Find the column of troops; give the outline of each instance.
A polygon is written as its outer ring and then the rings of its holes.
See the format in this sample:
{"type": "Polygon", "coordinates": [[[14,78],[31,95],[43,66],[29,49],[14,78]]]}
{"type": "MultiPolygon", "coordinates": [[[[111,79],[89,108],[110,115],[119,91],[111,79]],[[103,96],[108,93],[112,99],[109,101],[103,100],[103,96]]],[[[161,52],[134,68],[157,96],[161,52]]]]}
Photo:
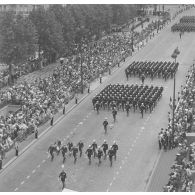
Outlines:
{"type": "Polygon", "coordinates": [[[195,32],[195,16],[185,16],[181,18],[179,23],[178,24],[174,24],[171,28],[172,33],[173,32],[177,31],[184,32],[195,32]]]}
{"type": "Polygon", "coordinates": [[[151,113],[158,101],[162,95],[163,87],[157,87],[145,85],[146,86],[140,85],[142,86],[134,85],[130,85],[132,86],[121,84],[112,84],[114,85],[109,84],[98,94],[92,99],[92,104],[93,102],[94,109],[103,109],[112,110],[116,109],[125,111],[128,107],[129,109],[133,108],[134,112],[138,109],[141,109],[141,106],[145,105],[144,106],[145,111],[149,110],[151,113]]]}
{"type": "Polygon", "coordinates": [[[156,77],[165,79],[165,80],[169,78],[173,78],[174,75],[178,69],[179,63],[170,62],[154,61],[133,61],[125,70],[125,74],[127,79],[132,76],[136,76],[140,77],[144,74],[145,77],[149,77],[152,79],[156,77]]]}

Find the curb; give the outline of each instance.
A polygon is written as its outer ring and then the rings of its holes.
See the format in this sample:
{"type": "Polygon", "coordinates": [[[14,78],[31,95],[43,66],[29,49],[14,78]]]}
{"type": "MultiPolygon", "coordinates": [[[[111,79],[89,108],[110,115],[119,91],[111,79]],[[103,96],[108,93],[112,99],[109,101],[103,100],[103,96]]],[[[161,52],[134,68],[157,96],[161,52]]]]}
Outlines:
{"type": "Polygon", "coordinates": [[[150,185],[154,174],[158,164],[161,156],[162,156],[162,152],[164,151],[161,150],[158,155],[156,160],[152,169],[152,172],[150,176],[149,175],[149,180],[144,190],[144,192],[148,192],[148,189],[150,185]]]}

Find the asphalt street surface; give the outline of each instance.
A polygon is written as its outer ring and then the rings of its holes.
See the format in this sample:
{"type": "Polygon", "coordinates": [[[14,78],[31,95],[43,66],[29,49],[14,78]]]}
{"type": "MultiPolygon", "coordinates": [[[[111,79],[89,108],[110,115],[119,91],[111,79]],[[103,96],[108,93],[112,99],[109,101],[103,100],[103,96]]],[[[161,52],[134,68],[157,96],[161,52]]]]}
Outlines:
{"type": "MultiPolygon", "coordinates": [[[[174,49],[179,46],[180,54],[177,59],[179,63],[179,69],[176,74],[176,94],[180,91],[181,85],[185,83],[187,72],[195,57],[194,53],[195,43],[195,33],[185,33],[181,40],[178,33],[171,33],[170,29],[173,22],[164,29],[142,49],[132,57],[127,58],[126,62],[99,87],[93,92],[80,104],[61,121],[26,152],[22,155],[3,172],[0,175],[0,191],[61,191],[61,184],[58,177],[61,170],[62,160],[61,155],[55,157],[52,163],[47,152],[49,145],[58,139],[65,141],[69,138],[76,144],[81,138],[85,144],[84,152],[94,139],[100,146],[105,138],[110,146],[115,139],[119,146],[117,160],[113,162],[113,167],[109,167],[109,160],[104,160],[99,168],[97,164],[97,159],[92,159],[92,164],[88,166],[88,160],[85,155],[78,159],[76,164],[73,163],[73,157],[68,157],[65,163],[65,170],[67,174],[66,188],[76,191],[144,191],[150,178],[156,160],[159,156],[157,137],[160,127],[167,128],[167,114],[169,110],[169,99],[173,92],[173,79],[168,79],[166,82],[161,79],[146,79],[145,84],[164,87],[163,96],[151,114],[145,113],[143,120],[138,110],[135,114],[131,111],[128,118],[125,112],[119,111],[117,117],[117,121],[114,125],[111,112],[101,110],[98,116],[92,107],[92,97],[110,83],[141,84],[141,80],[137,78],[132,78],[126,81],[124,70],[131,62],[148,60],[155,61],[173,61],[171,55],[174,49]],[[113,125],[112,129],[108,129],[108,134],[104,136],[104,132],[102,122],[107,116],[109,124],[113,125]]],[[[183,15],[195,15],[195,8],[180,15],[177,20],[183,15]]]]}

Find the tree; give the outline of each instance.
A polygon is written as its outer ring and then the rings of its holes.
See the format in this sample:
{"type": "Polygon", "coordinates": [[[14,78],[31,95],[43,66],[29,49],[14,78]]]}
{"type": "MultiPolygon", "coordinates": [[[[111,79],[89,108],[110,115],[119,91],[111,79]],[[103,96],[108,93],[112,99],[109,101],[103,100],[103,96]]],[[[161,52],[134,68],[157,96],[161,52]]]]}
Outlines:
{"type": "Polygon", "coordinates": [[[62,27],[60,23],[56,21],[56,19],[54,13],[49,10],[45,10],[41,7],[36,10],[34,10],[30,13],[29,17],[32,22],[35,26],[38,33],[38,39],[39,51],[43,50],[43,55],[51,62],[55,61],[58,56],[62,54],[64,49],[62,27]]]}
{"type": "Polygon", "coordinates": [[[2,13],[0,23],[1,28],[0,29],[0,60],[5,63],[10,65],[11,63],[16,64],[22,63],[23,62],[27,60],[30,56],[34,55],[36,49],[37,39],[37,34],[36,30],[34,26],[28,18],[25,18],[20,15],[15,16],[12,12],[4,12],[6,13],[2,13]]]}

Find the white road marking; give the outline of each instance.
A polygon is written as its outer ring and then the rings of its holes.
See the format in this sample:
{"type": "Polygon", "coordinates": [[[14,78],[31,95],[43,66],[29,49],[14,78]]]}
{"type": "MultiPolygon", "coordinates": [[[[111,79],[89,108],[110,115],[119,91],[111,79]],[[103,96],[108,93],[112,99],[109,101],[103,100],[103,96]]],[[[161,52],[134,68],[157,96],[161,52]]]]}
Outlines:
{"type": "Polygon", "coordinates": [[[69,133],[72,135],[73,133],[74,132],[69,133]]]}
{"type": "Polygon", "coordinates": [[[35,173],[35,169],[31,172],[34,173],[35,173]]]}
{"type": "Polygon", "coordinates": [[[120,169],[122,169],[122,166],[120,166],[120,169]]]}
{"type": "Polygon", "coordinates": [[[16,187],[14,191],[17,191],[19,189],[17,188],[16,187]]]}
{"type": "Polygon", "coordinates": [[[42,163],[45,163],[45,160],[43,160],[42,163]]]}
{"type": "Polygon", "coordinates": [[[22,186],[24,183],[24,181],[22,181],[21,184],[22,186]]]}
{"type": "Polygon", "coordinates": [[[142,130],[146,129],[144,128],[146,127],[141,127],[142,130]]]}
{"type": "Polygon", "coordinates": [[[117,179],[115,178],[114,176],[113,181],[117,179]]]}
{"type": "Polygon", "coordinates": [[[84,123],[82,122],[78,123],[81,125],[84,123]]]}
{"type": "Polygon", "coordinates": [[[110,186],[112,186],[112,182],[111,181],[110,186]]]}
{"type": "Polygon", "coordinates": [[[40,165],[38,165],[37,168],[40,168],[40,165]]]}
{"type": "Polygon", "coordinates": [[[51,156],[49,155],[46,157],[49,158],[51,156]]]}
{"type": "Polygon", "coordinates": [[[107,192],[109,192],[109,189],[107,189],[107,192]]]}
{"type": "Polygon", "coordinates": [[[31,177],[29,175],[25,178],[29,179],[31,177]]]}

